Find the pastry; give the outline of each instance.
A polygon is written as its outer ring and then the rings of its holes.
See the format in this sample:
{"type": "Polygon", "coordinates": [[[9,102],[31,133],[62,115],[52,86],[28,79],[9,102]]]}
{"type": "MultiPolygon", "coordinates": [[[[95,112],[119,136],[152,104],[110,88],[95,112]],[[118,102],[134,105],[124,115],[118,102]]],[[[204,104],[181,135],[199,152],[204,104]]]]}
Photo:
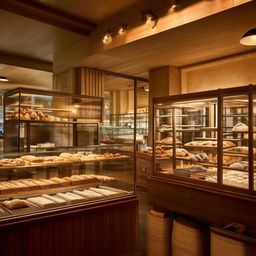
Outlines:
{"type": "Polygon", "coordinates": [[[63,199],[55,195],[49,195],[46,194],[42,195],[42,197],[52,201],[55,202],[56,206],[63,206],[67,205],[66,201],[63,199]]]}
{"type": "Polygon", "coordinates": [[[80,195],[69,192],[65,193],[57,193],[57,196],[64,199],[65,200],[69,203],[71,204],[74,203],[78,203],[86,201],[86,198],[80,195]]]}
{"type": "Polygon", "coordinates": [[[106,197],[103,195],[98,193],[91,190],[83,190],[81,191],[79,190],[75,190],[72,192],[81,196],[85,197],[86,200],[91,200],[100,199],[106,197]]]}
{"type": "Polygon", "coordinates": [[[231,168],[242,170],[247,170],[248,168],[248,161],[239,161],[241,162],[236,162],[231,164],[230,167],[231,168]]]}
{"type": "Polygon", "coordinates": [[[25,115],[23,117],[24,119],[22,120],[30,120],[31,119],[30,114],[27,113],[22,115],[25,115]]]}
{"type": "Polygon", "coordinates": [[[67,180],[61,178],[55,177],[49,179],[51,180],[58,183],[62,186],[70,186],[71,184],[71,182],[67,180]]]}
{"type": "Polygon", "coordinates": [[[13,191],[12,188],[11,188],[7,186],[5,186],[5,185],[0,183],[0,194],[7,194],[13,191]]]}
{"type": "Polygon", "coordinates": [[[41,196],[36,197],[28,198],[27,197],[27,201],[28,201],[38,206],[43,209],[45,209],[52,208],[56,206],[56,203],[53,201],[41,196]]]}
{"type": "Polygon", "coordinates": [[[47,189],[51,187],[50,185],[43,181],[34,179],[29,179],[29,180],[40,187],[40,189],[47,189]]]}
{"type": "Polygon", "coordinates": [[[31,120],[38,120],[41,119],[37,116],[36,112],[31,112],[30,115],[31,120]]]}
{"type": "Polygon", "coordinates": [[[14,199],[12,200],[8,200],[3,202],[3,204],[6,208],[11,210],[15,209],[24,208],[28,207],[28,204],[23,200],[18,199],[14,199]]]}
{"type": "Polygon", "coordinates": [[[39,111],[38,110],[37,115],[39,118],[40,119],[42,119],[44,115],[43,112],[39,111]]]}
{"type": "Polygon", "coordinates": [[[115,196],[119,195],[119,193],[114,191],[109,190],[100,188],[96,188],[92,187],[93,188],[89,188],[89,190],[96,192],[103,195],[107,197],[115,196]]]}
{"type": "Polygon", "coordinates": [[[248,132],[248,126],[246,124],[242,123],[238,123],[232,128],[232,132],[233,131],[248,132]]]}
{"type": "Polygon", "coordinates": [[[42,178],[38,180],[41,181],[49,185],[50,185],[51,188],[59,187],[60,185],[61,184],[49,179],[45,179],[42,178]]]}
{"type": "Polygon", "coordinates": [[[49,121],[49,115],[48,114],[44,114],[41,119],[44,121],[49,121]]]}

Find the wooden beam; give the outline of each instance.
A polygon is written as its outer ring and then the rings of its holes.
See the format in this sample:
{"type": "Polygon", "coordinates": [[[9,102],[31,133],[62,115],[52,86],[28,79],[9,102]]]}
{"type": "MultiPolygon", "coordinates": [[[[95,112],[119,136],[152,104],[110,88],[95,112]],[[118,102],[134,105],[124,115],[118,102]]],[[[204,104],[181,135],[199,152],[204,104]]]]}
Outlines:
{"type": "Polygon", "coordinates": [[[88,36],[92,32],[98,28],[96,24],[81,18],[72,15],[53,8],[51,8],[43,4],[37,2],[26,0],[5,0],[0,2],[0,8],[13,13],[24,16],[29,18],[61,28],[69,31],[88,36]]]}
{"type": "Polygon", "coordinates": [[[53,67],[52,62],[44,61],[36,59],[25,57],[24,56],[12,55],[0,52],[0,63],[2,64],[11,65],[15,66],[28,68],[38,70],[49,72],[53,72],[53,67]]]}

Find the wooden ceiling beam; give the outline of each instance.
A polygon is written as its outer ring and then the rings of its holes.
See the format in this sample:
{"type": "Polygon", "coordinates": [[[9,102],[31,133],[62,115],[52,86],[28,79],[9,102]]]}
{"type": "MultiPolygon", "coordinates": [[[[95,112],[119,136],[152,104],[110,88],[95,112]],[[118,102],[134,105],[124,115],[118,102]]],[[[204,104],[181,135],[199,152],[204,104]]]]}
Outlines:
{"type": "Polygon", "coordinates": [[[0,8],[7,11],[23,16],[57,27],[73,32],[84,35],[88,36],[92,32],[96,30],[97,26],[96,24],[86,20],[78,17],[47,6],[43,4],[32,1],[26,0],[0,0],[0,8]]]}
{"type": "Polygon", "coordinates": [[[49,72],[53,72],[53,66],[52,62],[44,61],[32,58],[22,56],[6,54],[7,53],[1,53],[0,51],[0,63],[3,64],[21,67],[38,70],[49,72]]]}

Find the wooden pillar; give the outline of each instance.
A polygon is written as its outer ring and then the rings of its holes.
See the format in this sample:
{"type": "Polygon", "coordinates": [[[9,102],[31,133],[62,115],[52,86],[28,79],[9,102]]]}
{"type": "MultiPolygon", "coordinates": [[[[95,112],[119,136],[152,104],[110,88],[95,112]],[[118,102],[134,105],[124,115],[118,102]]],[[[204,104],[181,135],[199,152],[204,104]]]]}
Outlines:
{"type": "Polygon", "coordinates": [[[80,95],[95,96],[104,97],[105,89],[105,75],[103,71],[101,71],[85,67],[80,67],[76,68],[73,68],[59,74],[54,75],[53,91],[59,91],[77,94],[80,95]]]}
{"type": "Polygon", "coordinates": [[[176,67],[170,66],[165,66],[159,68],[153,69],[149,71],[149,145],[152,145],[152,139],[153,111],[153,98],[155,97],[159,97],[171,95],[180,94],[181,92],[181,76],[180,69],[176,67]]]}

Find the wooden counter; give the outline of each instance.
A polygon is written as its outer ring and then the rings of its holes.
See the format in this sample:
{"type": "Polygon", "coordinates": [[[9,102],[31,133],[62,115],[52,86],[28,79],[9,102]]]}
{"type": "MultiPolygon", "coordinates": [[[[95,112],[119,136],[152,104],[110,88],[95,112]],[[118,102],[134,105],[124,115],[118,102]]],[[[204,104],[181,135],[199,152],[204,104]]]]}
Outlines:
{"type": "Polygon", "coordinates": [[[88,255],[93,256],[110,256],[120,256],[131,252],[136,248],[138,231],[138,201],[137,197],[133,195],[132,195],[96,202],[89,204],[79,204],[49,211],[42,211],[33,214],[8,218],[0,220],[0,251],[1,256],[72,256],[88,255]]]}
{"type": "Polygon", "coordinates": [[[213,188],[178,180],[168,179],[152,176],[148,179],[148,192],[149,204],[150,204],[157,208],[179,213],[199,219],[216,226],[222,227],[232,222],[244,224],[250,228],[248,229],[256,230],[256,223],[255,219],[256,207],[256,195],[250,195],[242,194],[221,189],[213,188]]]}

